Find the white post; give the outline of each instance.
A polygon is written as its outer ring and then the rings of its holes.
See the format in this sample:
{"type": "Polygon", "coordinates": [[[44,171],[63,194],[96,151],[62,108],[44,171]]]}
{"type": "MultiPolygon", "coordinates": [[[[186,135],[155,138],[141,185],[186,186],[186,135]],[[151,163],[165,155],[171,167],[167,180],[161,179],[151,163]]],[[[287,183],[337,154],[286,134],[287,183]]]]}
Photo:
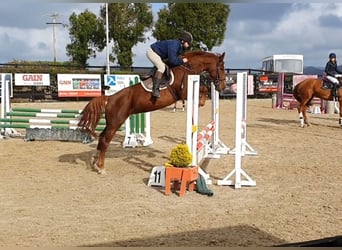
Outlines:
{"type": "Polygon", "coordinates": [[[142,126],[145,126],[145,136],[143,144],[143,146],[148,146],[154,143],[153,142],[151,135],[151,114],[150,112],[146,112],[145,115],[145,124],[142,126]]]}
{"type": "Polygon", "coordinates": [[[212,181],[210,179],[210,175],[205,172],[198,164],[197,149],[198,123],[199,105],[199,93],[200,75],[188,75],[187,100],[187,115],[186,138],[186,143],[192,155],[192,161],[191,165],[198,166],[198,169],[200,175],[203,176],[207,184],[212,184],[212,181]]]}
{"type": "MultiPolygon", "coordinates": [[[[6,113],[11,111],[11,102],[10,97],[11,99],[10,87],[12,79],[6,79],[6,75],[10,75],[8,74],[0,74],[1,88],[1,118],[7,118],[7,117],[6,113]]],[[[1,128],[0,138],[6,138],[6,136],[20,136],[20,132],[19,134],[15,129],[11,128],[1,128]]],[[[5,122],[1,122],[2,125],[5,122]]]]}
{"type": "MultiPolygon", "coordinates": [[[[247,75],[246,77],[246,81],[242,80],[241,81],[240,85],[241,89],[241,96],[238,98],[241,100],[236,99],[236,105],[242,106],[241,107],[241,123],[242,129],[241,134],[242,132],[241,140],[242,146],[241,144],[242,150],[242,156],[247,155],[257,155],[257,151],[255,151],[247,141],[247,86],[248,82],[247,79],[247,75]]],[[[235,148],[230,151],[229,150],[229,154],[235,154],[236,150],[236,148],[235,148]]]]}
{"type": "Polygon", "coordinates": [[[242,169],[241,164],[241,160],[243,153],[243,141],[242,139],[245,128],[244,121],[244,113],[246,110],[245,106],[247,106],[247,104],[244,100],[246,92],[247,84],[247,72],[242,73],[237,73],[237,84],[236,107],[236,117],[235,140],[235,167],[224,179],[216,181],[218,185],[235,185],[235,188],[241,188],[242,185],[249,186],[255,186],[256,182],[249,177],[246,172],[242,169]],[[230,179],[235,173],[235,179],[230,181],[230,179]],[[246,178],[246,180],[241,179],[242,176],[246,178]]]}
{"type": "Polygon", "coordinates": [[[187,114],[186,139],[186,143],[192,155],[192,163],[190,163],[194,166],[197,166],[197,147],[198,125],[198,113],[199,96],[198,98],[199,90],[199,75],[189,75],[188,77],[187,94],[187,114]]]}

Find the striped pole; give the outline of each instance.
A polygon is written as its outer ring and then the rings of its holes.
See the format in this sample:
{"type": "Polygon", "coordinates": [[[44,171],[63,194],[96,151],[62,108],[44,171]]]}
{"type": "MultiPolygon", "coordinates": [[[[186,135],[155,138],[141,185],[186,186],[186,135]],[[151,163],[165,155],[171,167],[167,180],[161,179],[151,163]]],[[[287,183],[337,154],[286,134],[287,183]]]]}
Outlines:
{"type": "Polygon", "coordinates": [[[25,112],[7,112],[6,114],[7,116],[18,117],[42,117],[59,118],[77,118],[81,115],[79,114],[65,113],[43,113],[25,112]]]}
{"type": "Polygon", "coordinates": [[[79,114],[83,111],[82,110],[78,110],[60,109],[47,109],[41,108],[43,109],[36,108],[32,108],[16,107],[17,108],[12,108],[12,111],[15,112],[27,112],[44,113],[70,113],[79,114]]]}

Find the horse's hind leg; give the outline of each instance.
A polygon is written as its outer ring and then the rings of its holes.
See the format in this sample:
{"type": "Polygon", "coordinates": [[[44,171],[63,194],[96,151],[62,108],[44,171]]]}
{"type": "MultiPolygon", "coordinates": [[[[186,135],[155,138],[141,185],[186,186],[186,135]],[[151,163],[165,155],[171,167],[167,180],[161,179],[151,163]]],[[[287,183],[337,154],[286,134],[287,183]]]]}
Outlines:
{"type": "Polygon", "coordinates": [[[297,109],[298,109],[299,118],[300,122],[300,127],[304,127],[304,121],[303,112],[301,111],[302,109],[302,104],[300,104],[297,109]]]}
{"type": "Polygon", "coordinates": [[[340,97],[339,102],[339,124],[342,129],[342,97],[340,97]]]}
{"type": "Polygon", "coordinates": [[[308,121],[306,109],[307,109],[306,102],[301,102],[298,108],[297,108],[298,110],[300,122],[300,127],[305,127],[305,125],[310,126],[309,122],[308,121]]]}
{"type": "Polygon", "coordinates": [[[93,157],[92,161],[94,169],[100,174],[105,174],[106,172],[105,171],[104,164],[106,152],[111,141],[115,134],[118,129],[109,128],[107,125],[104,130],[102,132],[99,137],[96,154],[93,157]]]}

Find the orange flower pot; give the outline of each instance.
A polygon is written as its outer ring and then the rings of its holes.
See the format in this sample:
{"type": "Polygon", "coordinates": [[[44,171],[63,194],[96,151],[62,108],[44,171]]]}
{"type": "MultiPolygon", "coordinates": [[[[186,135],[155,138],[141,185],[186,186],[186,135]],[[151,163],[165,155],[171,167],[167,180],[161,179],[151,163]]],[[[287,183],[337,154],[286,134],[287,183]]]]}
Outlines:
{"type": "Polygon", "coordinates": [[[199,167],[196,166],[192,167],[185,168],[171,167],[166,167],[165,170],[165,195],[170,195],[171,191],[171,185],[173,182],[173,188],[176,192],[179,188],[179,182],[181,182],[181,186],[179,192],[179,196],[184,196],[186,191],[187,186],[189,191],[193,191],[194,190],[195,182],[198,178],[198,168],[199,167]]]}

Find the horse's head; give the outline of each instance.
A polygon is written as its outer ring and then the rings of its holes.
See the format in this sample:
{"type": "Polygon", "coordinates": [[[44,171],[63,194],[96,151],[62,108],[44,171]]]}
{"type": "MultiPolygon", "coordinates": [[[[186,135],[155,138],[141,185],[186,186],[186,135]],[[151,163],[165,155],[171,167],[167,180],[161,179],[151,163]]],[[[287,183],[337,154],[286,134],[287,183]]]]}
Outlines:
{"type": "Polygon", "coordinates": [[[225,83],[225,69],[224,62],[225,52],[221,55],[208,52],[200,51],[194,51],[196,52],[191,52],[185,55],[188,59],[189,60],[189,64],[192,70],[198,72],[196,73],[200,73],[204,71],[207,71],[212,79],[215,86],[215,89],[218,91],[224,90],[226,86],[225,83]]]}
{"type": "Polygon", "coordinates": [[[225,77],[226,75],[224,63],[225,52],[221,55],[217,55],[217,57],[216,66],[211,66],[211,67],[208,71],[210,75],[214,82],[215,89],[218,91],[221,91],[225,89],[226,85],[225,77]]]}

